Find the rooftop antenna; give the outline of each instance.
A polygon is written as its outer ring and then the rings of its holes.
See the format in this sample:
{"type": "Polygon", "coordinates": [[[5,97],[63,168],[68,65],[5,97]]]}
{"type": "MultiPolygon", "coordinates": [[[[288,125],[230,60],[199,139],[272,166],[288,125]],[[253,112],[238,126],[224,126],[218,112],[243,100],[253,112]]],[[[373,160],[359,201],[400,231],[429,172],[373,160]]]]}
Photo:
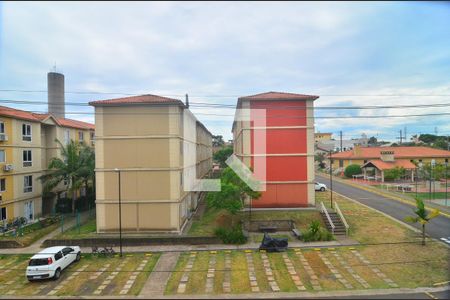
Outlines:
{"type": "Polygon", "coordinates": [[[185,99],[185,104],[188,109],[189,107],[189,100],[188,95],[186,92],[185,99]]]}

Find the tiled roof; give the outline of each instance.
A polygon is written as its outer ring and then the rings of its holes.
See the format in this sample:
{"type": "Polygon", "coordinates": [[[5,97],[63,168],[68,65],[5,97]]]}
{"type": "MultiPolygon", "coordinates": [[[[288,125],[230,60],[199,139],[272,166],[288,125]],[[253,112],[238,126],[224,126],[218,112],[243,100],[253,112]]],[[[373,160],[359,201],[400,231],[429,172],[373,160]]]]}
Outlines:
{"type": "Polygon", "coordinates": [[[254,95],[239,97],[238,100],[314,100],[318,98],[319,98],[319,96],[311,95],[299,94],[282,92],[278,92],[270,91],[271,92],[262,93],[254,95]]]}
{"type": "Polygon", "coordinates": [[[185,105],[181,100],[170,98],[154,95],[148,94],[144,95],[127,97],[111,99],[101,100],[89,102],[89,105],[95,106],[99,105],[103,105],[126,104],[172,104],[185,105]]]}
{"type": "Polygon", "coordinates": [[[443,150],[420,146],[421,147],[356,147],[352,150],[350,150],[334,154],[332,154],[332,158],[343,159],[362,159],[381,158],[381,151],[394,151],[394,158],[410,158],[433,157],[450,157],[450,151],[443,150]]]}
{"type": "Polygon", "coordinates": [[[76,120],[63,118],[58,118],[60,119],[57,119],[61,126],[65,127],[69,127],[73,128],[82,129],[95,130],[95,125],[90,123],[85,122],[76,120]]]}
{"type": "Polygon", "coordinates": [[[8,107],[2,106],[0,106],[0,116],[12,117],[20,119],[38,122],[42,120],[37,116],[41,116],[39,114],[35,114],[30,112],[16,109],[8,107]]]}
{"type": "Polygon", "coordinates": [[[408,160],[401,159],[399,160],[395,160],[391,162],[388,162],[380,160],[372,160],[363,165],[362,167],[364,167],[370,164],[374,165],[377,169],[382,170],[387,170],[392,169],[396,167],[402,167],[405,169],[414,169],[416,168],[415,164],[414,164],[408,160]]]}
{"type": "MultiPolygon", "coordinates": [[[[0,116],[10,117],[24,120],[37,122],[41,122],[51,116],[51,114],[45,113],[33,113],[28,111],[20,110],[4,106],[0,106],[0,116]]],[[[58,125],[65,127],[68,127],[82,129],[95,129],[95,125],[90,123],[75,120],[71,119],[59,118],[60,119],[55,119],[58,125]]]]}

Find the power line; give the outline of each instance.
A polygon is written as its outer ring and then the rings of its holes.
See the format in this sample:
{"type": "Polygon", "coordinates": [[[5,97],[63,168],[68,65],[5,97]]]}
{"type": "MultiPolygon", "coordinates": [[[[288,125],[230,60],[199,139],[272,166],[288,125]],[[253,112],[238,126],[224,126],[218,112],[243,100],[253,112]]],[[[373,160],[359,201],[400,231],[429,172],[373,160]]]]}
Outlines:
{"type": "MultiPolygon", "coordinates": [[[[404,93],[400,94],[390,93],[392,94],[322,94],[317,96],[324,97],[450,97],[450,94],[408,94],[404,93]]],[[[93,95],[97,94],[104,95],[116,95],[135,96],[142,95],[146,92],[134,93],[116,92],[94,91],[65,91],[65,93],[70,94],[80,94],[93,95]]],[[[194,94],[189,97],[220,97],[224,98],[237,97],[247,97],[240,94],[233,94],[228,94],[194,94]]],[[[33,93],[47,93],[47,90],[38,90],[16,89],[0,89],[0,92],[10,92],[33,93]]],[[[186,94],[160,94],[161,96],[172,97],[184,97],[186,94]]]]}
{"type": "MultiPolygon", "coordinates": [[[[450,112],[446,112],[444,113],[415,114],[403,115],[378,115],[360,116],[362,115],[354,116],[311,116],[312,117],[304,116],[278,115],[272,115],[265,117],[261,117],[255,116],[251,119],[258,119],[262,118],[271,119],[278,118],[301,119],[366,119],[389,118],[401,118],[418,117],[439,116],[443,116],[450,115],[450,112]]],[[[103,112],[102,115],[179,115],[179,113],[152,112],[151,112],[103,112]]],[[[204,113],[199,112],[194,115],[205,115],[214,116],[229,117],[233,117],[236,115],[226,114],[204,113]]],[[[83,112],[65,112],[65,114],[72,115],[95,115],[95,112],[83,112]]],[[[43,114],[48,113],[47,111],[28,111],[34,113],[43,114]]]]}
{"type": "MultiPolygon", "coordinates": [[[[389,109],[416,108],[423,108],[450,107],[450,103],[435,103],[433,104],[417,104],[395,105],[378,105],[356,106],[316,106],[312,107],[292,106],[277,106],[276,109],[312,110],[360,110],[389,109]]],[[[190,102],[190,106],[196,107],[213,108],[217,108],[236,109],[236,105],[234,104],[217,103],[195,102],[190,102]]],[[[41,105],[48,105],[48,101],[15,100],[11,99],[0,99],[0,103],[22,104],[41,105]]],[[[66,102],[63,104],[56,103],[55,106],[82,106],[91,107],[90,103],[76,102],[66,102]]]]}

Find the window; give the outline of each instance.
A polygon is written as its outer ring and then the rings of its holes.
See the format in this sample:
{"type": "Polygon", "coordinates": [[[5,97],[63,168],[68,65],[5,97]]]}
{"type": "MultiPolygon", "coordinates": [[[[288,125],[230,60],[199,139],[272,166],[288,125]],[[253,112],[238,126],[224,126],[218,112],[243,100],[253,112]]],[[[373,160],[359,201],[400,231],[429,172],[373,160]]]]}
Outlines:
{"type": "Polygon", "coordinates": [[[446,158],[445,161],[445,163],[448,163],[448,158],[446,158]]]}
{"type": "Polygon", "coordinates": [[[5,133],[5,127],[4,122],[0,122],[0,133],[3,134],[5,133]]]}
{"type": "Polygon", "coordinates": [[[32,151],[30,150],[23,150],[23,167],[28,167],[32,166],[32,151]]]}
{"type": "Polygon", "coordinates": [[[0,210],[0,220],[5,220],[7,219],[6,208],[7,207],[2,207],[0,210]]]}
{"type": "Polygon", "coordinates": [[[422,162],[422,159],[419,159],[419,162],[422,162]]]}
{"type": "Polygon", "coordinates": [[[25,141],[30,141],[32,140],[32,136],[31,125],[29,124],[22,124],[22,140],[25,141]]]}
{"type": "Polygon", "coordinates": [[[5,151],[6,150],[0,150],[0,162],[2,163],[6,162],[5,151]]]}
{"type": "Polygon", "coordinates": [[[83,141],[84,139],[84,132],[80,131],[78,133],[79,141],[83,141]]]}
{"type": "Polygon", "coordinates": [[[65,130],[64,135],[64,141],[66,145],[70,143],[70,132],[69,130],[65,130]]]}
{"type": "Polygon", "coordinates": [[[55,261],[57,261],[63,257],[62,253],[61,252],[60,250],[59,252],[55,254],[55,261]]]}
{"type": "Polygon", "coordinates": [[[65,256],[66,256],[72,252],[73,252],[73,249],[71,248],[64,248],[62,251],[62,252],[64,255],[65,256]]]}
{"type": "Polygon", "coordinates": [[[90,135],[91,140],[94,140],[95,134],[96,133],[92,131],[91,130],[90,135]]]}
{"type": "Polygon", "coordinates": [[[24,176],[24,193],[31,192],[32,192],[32,175],[26,175],[28,176],[24,176]]]}
{"type": "Polygon", "coordinates": [[[0,192],[2,192],[6,191],[6,180],[5,178],[1,178],[0,181],[0,192]]]}
{"type": "Polygon", "coordinates": [[[339,167],[343,167],[343,163],[344,164],[343,160],[339,160],[339,167]]]}

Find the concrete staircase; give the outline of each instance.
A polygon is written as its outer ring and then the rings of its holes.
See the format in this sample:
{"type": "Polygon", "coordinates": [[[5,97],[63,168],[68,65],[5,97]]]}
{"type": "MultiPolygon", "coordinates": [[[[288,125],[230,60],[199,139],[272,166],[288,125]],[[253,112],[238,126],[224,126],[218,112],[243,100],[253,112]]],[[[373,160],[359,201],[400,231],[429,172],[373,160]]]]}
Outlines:
{"type": "MultiPolygon", "coordinates": [[[[332,211],[328,211],[328,213],[333,224],[335,226],[334,231],[334,235],[346,235],[346,229],[344,224],[337,212],[332,211]]],[[[324,212],[321,212],[321,214],[328,231],[332,232],[332,227],[327,218],[324,212]]]]}

